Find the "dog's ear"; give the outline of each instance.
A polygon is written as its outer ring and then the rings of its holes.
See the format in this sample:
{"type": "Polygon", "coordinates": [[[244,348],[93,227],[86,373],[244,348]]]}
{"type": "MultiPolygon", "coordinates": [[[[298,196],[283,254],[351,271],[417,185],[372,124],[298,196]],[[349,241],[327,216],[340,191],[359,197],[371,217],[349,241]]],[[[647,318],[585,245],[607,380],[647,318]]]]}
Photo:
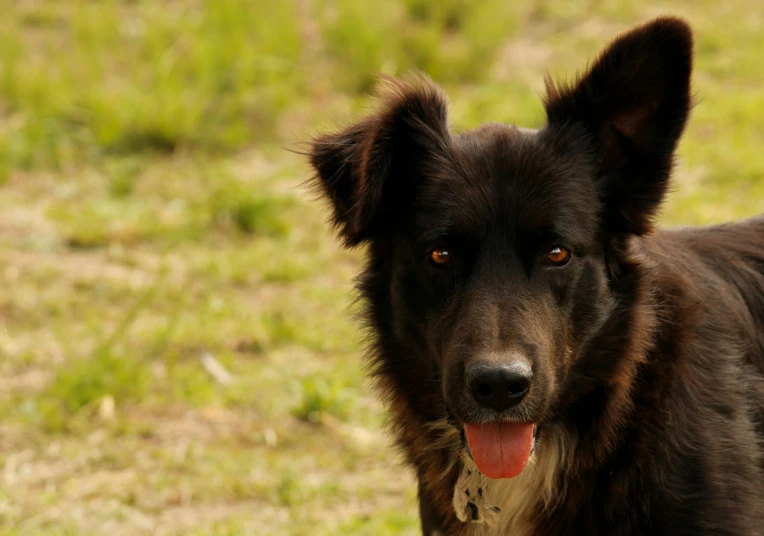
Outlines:
{"type": "Polygon", "coordinates": [[[667,189],[674,152],[687,120],[691,104],[690,90],[693,47],[691,30],[687,23],[678,18],[659,18],[618,37],[578,81],[570,86],[556,85],[548,79],[545,103],[549,126],[554,127],[583,126],[593,141],[597,154],[598,178],[605,211],[605,222],[610,232],[643,234],[651,230],[651,222],[667,189]]]}
{"type": "Polygon", "coordinates": [[[333,205],[333,221],[348,246],[354,246],[373,235],[379,228],[382,213],[395,214],[410,204],[416,185],[426,172],[428,163],[445,154],[449,141],[446,102],[438,88],[424,77],[405,83],[386,76],[378,87],[380,103],[377,111],[341,132],[316,138],[312,144],[310,161],[316,172],[314,183],[333,205]]]}

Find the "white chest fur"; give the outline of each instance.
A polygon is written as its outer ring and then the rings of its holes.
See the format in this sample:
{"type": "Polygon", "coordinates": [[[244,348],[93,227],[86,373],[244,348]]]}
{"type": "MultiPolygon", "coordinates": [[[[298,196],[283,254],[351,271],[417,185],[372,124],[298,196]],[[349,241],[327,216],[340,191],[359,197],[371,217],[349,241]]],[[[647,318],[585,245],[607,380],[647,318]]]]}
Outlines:
{"type": "Polygon", "coordinates": [[[473,461],[465,452],[462,456],[464,466],[454,490],[454,507],[460,520],[467,522],[466,536],[524,536],[533,534],[532,514],[537,507],[546,507],[554,498],[556,480],[565,452],[559,435],[553,434],[557,436],[550,441],[546,441],[531,457],[521,474],[511,479],[490,480],[479,472],[473,461]]]}

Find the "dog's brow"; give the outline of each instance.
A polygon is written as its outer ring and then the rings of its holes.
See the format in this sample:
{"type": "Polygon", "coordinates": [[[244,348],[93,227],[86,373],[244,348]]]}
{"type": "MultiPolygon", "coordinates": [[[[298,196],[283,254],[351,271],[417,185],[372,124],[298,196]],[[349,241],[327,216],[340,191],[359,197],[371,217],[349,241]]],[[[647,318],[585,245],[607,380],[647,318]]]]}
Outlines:
{"type": "Polygon", "coordinates": [[[419,236],[420,241],[428,243],[437,241],[447,237],[452,238],[473,236],[474,234],[469,228],[459,224],[452,220],[442,220],[430,226],[423,227],[419,236]]]}

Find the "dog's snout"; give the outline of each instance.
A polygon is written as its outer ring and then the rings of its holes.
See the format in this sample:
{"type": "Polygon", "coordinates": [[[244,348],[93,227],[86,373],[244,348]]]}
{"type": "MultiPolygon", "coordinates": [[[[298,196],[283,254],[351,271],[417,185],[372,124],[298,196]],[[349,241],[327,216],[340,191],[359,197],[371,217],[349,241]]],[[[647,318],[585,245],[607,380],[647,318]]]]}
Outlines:
{"type": "Polygon", "coordinates": [[[499,364],[484,362],[476,362],[468,365],[465,376],[466,384],[472,395],[479,404],[501,411],[519,404],[528,392],[531,384],[533,374],[530,366],[526,361],[518,359],[512,362],[499,364]]]}

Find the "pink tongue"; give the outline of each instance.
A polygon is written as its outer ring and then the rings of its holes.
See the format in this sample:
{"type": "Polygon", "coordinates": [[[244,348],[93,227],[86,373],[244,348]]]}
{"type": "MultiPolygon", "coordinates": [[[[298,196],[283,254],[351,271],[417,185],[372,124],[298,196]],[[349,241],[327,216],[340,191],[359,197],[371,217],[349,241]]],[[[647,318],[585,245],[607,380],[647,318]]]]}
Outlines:
{"type": "Polygon", "coordinates": [[[486,476],[493,479],[514,477],[520,474],[528,461],[533,441],[533,424],[517,424],[498,422],[486,424],[465,424],[465,431],[471,454],[479,470],[486,476]]]}

